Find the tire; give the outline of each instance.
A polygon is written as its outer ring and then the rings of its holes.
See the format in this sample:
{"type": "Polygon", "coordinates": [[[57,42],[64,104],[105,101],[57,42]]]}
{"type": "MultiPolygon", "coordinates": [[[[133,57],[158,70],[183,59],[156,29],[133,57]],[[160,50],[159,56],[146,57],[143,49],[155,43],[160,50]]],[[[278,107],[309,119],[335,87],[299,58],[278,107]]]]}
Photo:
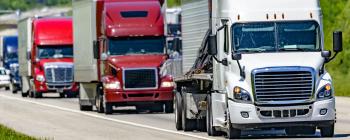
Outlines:
{"type": "Polygon", "coordinates": [[[81,111],[92,111],[93,110],[93,106],[91,105],[82,105],[80,98],[79,101],[79,107],[81,111]]]}
{"type": "Polygon", "coordinates": [[[241,130],[239,129],[233,128],[230,121],[229,120],[229,124],[230,122],[227,134],[227,138],[230,139],[239,139],[241,135],[241,130]]]}
{"type": "Polygon", "coordinates": [[[65,94],[66,95],[63,91],[63,93],[59,93],[59,97],[61,98],[65,98],[65,94]]]}
{"type": "Polygon", "coordinates": [[[112,104],[104,102],[103,105],[104,103],[104,112],[107,116],[108,115],[113,113],[113,108],[112,104]]]}
{"type": "Polygon", "coordinates": [[[43,97],[41,92],[34,92],[33,95],[34,93],[34,98],[42,98],[43,97]]]}
{"type": "Polygon", "coordinates": [[[5,87],[6,92],[7,91],[10,90],[10,87],[5,87]]]}
{"type": "Polygon", "coordinates": [[[216,131],[215,127],[213,125],[213,121],[212,108],[211,95],[210,93],[207,97],[207,110],[206,114],[207,118],[206,116],[207,130],[207,134],[210,136],[220,136],[222,133],[220,131],[216,131]]]}
{"type": "Polygon", "coordinates": [[[103,96],[98,93],[98,95],[96,97],[96,102],[95,100],[97,112],[100,113],[104,113],[103,100],[103,96]]]}
{"type": "Polygon", "coordinates": [[[202,132],[206,132],[207,130],[206,118],[201,118],[203,119],[198,119],[197,121],[197,125],[198,131],[202,132]]]}
{"type": "Polygon", "coordinates": [[[165,108],[164,109],[165,113],[174,113],[174,101],[169,101],[164,104],[165,108]]]}
{"type": "Polygon", "coordinates": [[[179,92],[176,92],[175,99],[175,125],[177,130],[183,130],[182,123],[182,98],[179,92]]]}
{"type": "Polygon", "coordinates": [[[162,103],[157,103],[153,105],[152,105],[150,109],[149,108],[150,112],[155,113],[165,112],[164,111],[164,104],[162,103]]]}
{"type": "Polygon", "coordinates": [[[23,92],[23,90],[21,93],[22,97],[27,97],[28,95],[28,90],[27,92],[23,92]]]}
{"type": "Polygon", "coordinates": [[[287,135],[289,136],[304,135],[315,135],[316,131],[316,127],[311,127],[305,126],[307,127],[290,127],[285,129],[287,135]]]}
{"type": "Polygon", "coordinates": [[[77,92],[69,91],[67,92],[65,92],[66,97],[69,98],[76,98],[78,94],[77,92]]]}
{"type": "MultiPolygon", "coordinates": [[[[197,123],[196,125],[197,120],[193,119],[188,119],[186,118],[187,114],[187,103],[186,98],[183,98],[182,101],[183,105],[181,106],[183,106],[182,113],[182,126],[184,131],[192,131],[196,129],[197,123]]],[[[187,93],[183,92],[181,93],[185,94],[187,93]]],[[[184,97],[183,95],[182,97],[184,97]]]]}
{"type": "Polygon", "coordinates": [[[334,135],[334,124],[331,125],[326,127],[322,127],[320,128],[320,132],[322,137],[333,137],[334,135]]]}
{"type": "Polygon", "coordinates": [[[13,94],[16,94],[17,92],[17,87],[15,86],[11,83],[10,85],[10,89],[13,94]]]}

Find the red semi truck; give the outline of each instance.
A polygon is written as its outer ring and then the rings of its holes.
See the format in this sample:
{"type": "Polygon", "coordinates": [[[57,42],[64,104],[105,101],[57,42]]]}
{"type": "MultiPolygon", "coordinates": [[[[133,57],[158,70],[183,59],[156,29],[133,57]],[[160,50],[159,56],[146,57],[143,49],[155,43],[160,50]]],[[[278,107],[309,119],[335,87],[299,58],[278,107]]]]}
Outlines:
{"type": "Polygon", "coordinates": [[[67,96],[72,97],[76,96],[79,90],[79,85],[73,81],[73,30],[72,19],[67,17],[47,17],[45,18],[30,18],[24,19],[19,22],[19,59],[21,80],[23,85],[21,90],[23,98],[27,96],[38,98],[42,97],[42,93],[59,92],[61,97],[67,96]]]}
{"type": "Polygon", "coordinates": [[[113,107],[128,106],[136,106],[136,110],[148,110],[156,112],[173,112],[174,85],[172,77],[168,75],[162,70],[163,63],[167,60],[165,35],[166,37],[165,14],[165,9],[166,5],[164,0],[73,0],[74,41],[74,50],[75,80],[80,83],[80,109],[85,111],[92,110],[94,104],[99,112],[109,114],[113,113],[113,107]]]}

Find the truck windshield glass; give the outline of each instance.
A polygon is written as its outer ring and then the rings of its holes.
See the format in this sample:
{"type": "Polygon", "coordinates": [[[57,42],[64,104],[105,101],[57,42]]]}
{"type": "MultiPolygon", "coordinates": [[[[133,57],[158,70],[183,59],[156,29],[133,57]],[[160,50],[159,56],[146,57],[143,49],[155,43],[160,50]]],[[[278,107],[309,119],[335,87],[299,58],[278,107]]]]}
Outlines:
{"type": "Polygon", "coordinates": [[[12,53],[8,53],[6,56],[7,61],[14,61],[18,60],[18,56],[17,52],[10,52],[12,53]]]}
{"type": "Polygon", "coordinates": [[[60,46],[55,45],[53,46],[39,46],[38,49],[38,53],[37,55],[39,59],[56,58],[72,58],[73,56],[73,49],[72,45],[58,45],[60,46]]]}
{"type": "Polygon", "coordinates": [[[163,37],[152,37],[146,38],[142,37],[144,38],[121,38],[115,39],[117,38],[112,38],[108,40],[108,55],[119,55],[138,54],[162,54],[164,51],[165,41],[163,37]]]}
{"type": "Polygon", "coordinates": [[[319,26],[316,22],[312,21],[299,21],[297,22],[270,22],[250,23],[234,24],[232,28],[233,36],[233,50],[236,52],[248,53],[251,52],[255,53],[260,52],[266,52],[289,51],[320,51],[320,39],[319,26]]]}

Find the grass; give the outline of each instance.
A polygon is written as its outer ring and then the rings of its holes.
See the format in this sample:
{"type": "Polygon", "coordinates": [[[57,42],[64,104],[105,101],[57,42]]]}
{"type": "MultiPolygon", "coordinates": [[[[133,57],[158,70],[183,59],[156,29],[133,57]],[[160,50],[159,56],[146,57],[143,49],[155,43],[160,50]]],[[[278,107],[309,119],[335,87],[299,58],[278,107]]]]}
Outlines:
{"type": "Polygon", "coordinates": [[[36,138],[25,135],[21,133],[19,133],[13,130],[2,125],[0,125],[0,140],[37,140],[36,138]]]}
{"type": "Polygon", "coordinates": [[[332,51],[332,31],[339,30],[343,31],[343,48],[344,46],[343,52],[340,53],[335,60],[326,65],[327,70],[329,71],[333,78],[335,89],[336,95],[341,96],[350,96],[350,92],[347,90],[350,86],[350,28],[350,0],[321,0],[321,4],[323,12],[324,27],[325,37],[325,48],[332,51]]]}

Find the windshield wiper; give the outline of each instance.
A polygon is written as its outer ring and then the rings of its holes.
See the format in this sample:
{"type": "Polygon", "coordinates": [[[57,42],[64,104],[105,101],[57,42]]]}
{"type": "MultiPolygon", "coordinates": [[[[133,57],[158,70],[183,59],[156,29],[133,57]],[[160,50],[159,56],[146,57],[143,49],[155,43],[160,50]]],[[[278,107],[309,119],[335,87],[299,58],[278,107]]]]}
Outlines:
{"type": "Polygon", "coordinates": [[[264,49],[243,49],[241,50],[236,50],[239,52],[246,52],[250,53],[251,52],[255,52],[259,53],[267,51],[264,49]]]}
{"type": "Polygon", "coordinates": [[[279,48],[279,51],[303,51],[303,52],[307,51],[311,51],[314,49],[310,49],[296,48],[279,48]]]}

